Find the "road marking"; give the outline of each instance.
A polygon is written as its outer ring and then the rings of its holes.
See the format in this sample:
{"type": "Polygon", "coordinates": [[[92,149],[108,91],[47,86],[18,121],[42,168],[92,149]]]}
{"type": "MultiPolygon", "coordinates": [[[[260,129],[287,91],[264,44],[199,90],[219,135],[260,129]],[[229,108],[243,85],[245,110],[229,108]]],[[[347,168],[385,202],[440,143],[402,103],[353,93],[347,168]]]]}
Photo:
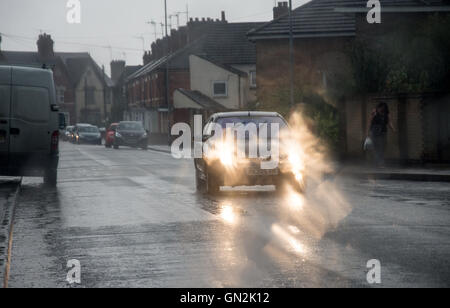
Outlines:
{"type": "Polygon", "coordinates": [[[17,200],[20,190],[23,178],[24,177],[21,177],[16,190],[14,194],[14,199],[10,201],[12,202],[11,206],[10,221],[9,232],[8,247],[7,258],[5,267],[5,271],[3,284],[3,288],[8,288],[9,279],[10,271],[10,267],[12,255],[13,232],[14,220],[15,212],[17,201],[17,200]]]}
{"type": "MultiPolygon", "coordinates": [[[[7,289],[8,287],[10,272],[10,268],[12,253],[13,233],[14,226],[12,221],[9,235],[8,252],[7,257],[5,274],[4,279],[4,288],[7,289]]],[[[14,215],[14,210],[13,213],[12,215],[14,215]]],[[[11,218],[14,219],[14,218],[15,217],[11,218]]]]}

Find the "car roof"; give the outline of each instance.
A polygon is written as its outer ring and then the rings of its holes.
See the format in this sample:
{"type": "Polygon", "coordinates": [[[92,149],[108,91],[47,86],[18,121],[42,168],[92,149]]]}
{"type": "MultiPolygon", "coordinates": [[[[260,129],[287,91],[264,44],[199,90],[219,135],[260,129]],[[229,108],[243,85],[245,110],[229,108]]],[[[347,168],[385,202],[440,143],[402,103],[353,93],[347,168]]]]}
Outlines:
{"type": "Polygon", "coordinates": [[[221,118],[238,117],[278,117],[283,118],[279,113],[275,112],[271,112],[253,111],[238,111],[236,112],[226,112],[213,114],[211,117],[215,119],[221,118]]]}
{"type": "Polygon", "coordinates": [[[78,127],[89,127],[94,126],[90,124],[80,123],[75,125],[78,127]]]}

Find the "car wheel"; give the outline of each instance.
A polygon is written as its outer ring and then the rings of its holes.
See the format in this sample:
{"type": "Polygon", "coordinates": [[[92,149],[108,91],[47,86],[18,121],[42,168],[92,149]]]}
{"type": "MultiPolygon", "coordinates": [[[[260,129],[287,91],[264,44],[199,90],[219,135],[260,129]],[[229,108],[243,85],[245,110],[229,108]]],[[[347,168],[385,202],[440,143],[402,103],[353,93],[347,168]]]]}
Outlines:
{"type": "Polygon", "coordinates": [[[206,193],[210,195],[217,195],[220,191],[220,184],[216,176],[209,172],[207,172],[206,189],[206,193]]]}
{"type": "Polygon", "coordinates": [[[50,187],[56,187],[57,183],[57,169],[49,169],[45,171],[44,180],[44,184],[50,187]]]}
{"type": "Polygon", "coordinates": [[[196,170],[195,172],[196,178],[196,188],[197,192],[202,192],[202,193],[206,191],[205,186],[205,181],[200,178],[200,174],[196,167],[195,166],[196,170]]]}
{"type": "Polygon", "coordinates": [[[306,189],[306,182],[304,179],[303,183],[299,183],[296,179],[294,175],[283,175],[285,176],[281,176],[277,182],[276,186],[276,190],[279,192],[283,192],[289,187],[291,188],[298,193],[303,194],[305,193],[306,189]]]}

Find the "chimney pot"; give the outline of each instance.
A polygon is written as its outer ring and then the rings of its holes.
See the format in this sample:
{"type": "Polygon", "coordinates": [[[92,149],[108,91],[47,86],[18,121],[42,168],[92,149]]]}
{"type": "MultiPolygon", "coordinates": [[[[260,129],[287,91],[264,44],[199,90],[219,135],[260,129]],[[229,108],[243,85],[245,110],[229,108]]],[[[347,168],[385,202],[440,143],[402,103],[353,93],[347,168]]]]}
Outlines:
{"type": "Polygon", "coordinates": [[[289,9],[287,0],[282,2],[278,2],[278,4],[273,10],[273,15],[274,19],[277,19],[289,13],[289,9]]]}
{"type": "Polygon", "coordinates": [[[38,42],[37,40],[38,53],[41,58],[42,59],[46,59],[50,58],[54,56],[54,42],[51,37],[52,36],[45,33],[40,35],[39,34],[38,42]]]}
{"type": "MultiPolygon", "coordinates": [[[[111,69],[111,78],[115,84],[117,82],[125,69],[125,65],[126,65],[125,61],[121,60],[115,60],[110,63],[111,69]]],[[[147,53],[148,52],[144,53],[147,54],[147,53]]]]}

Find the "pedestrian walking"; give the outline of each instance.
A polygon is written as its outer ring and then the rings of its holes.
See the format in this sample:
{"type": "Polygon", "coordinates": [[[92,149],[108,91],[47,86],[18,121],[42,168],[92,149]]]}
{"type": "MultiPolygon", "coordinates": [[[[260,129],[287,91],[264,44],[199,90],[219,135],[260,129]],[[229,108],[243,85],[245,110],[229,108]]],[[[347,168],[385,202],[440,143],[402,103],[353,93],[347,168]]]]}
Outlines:
{"type": "Polygon", "coordinates": [[[374,154],[375,162],[378,167],[383,167],[385,162],[385,151],[387,140],[388,126],[395,132],[395,128],[394,128],[390,119],[390,112],[387,103],[383,102],[379,103],[372,113],[370,123],[368,135],[372,142],[374,154]]]}

